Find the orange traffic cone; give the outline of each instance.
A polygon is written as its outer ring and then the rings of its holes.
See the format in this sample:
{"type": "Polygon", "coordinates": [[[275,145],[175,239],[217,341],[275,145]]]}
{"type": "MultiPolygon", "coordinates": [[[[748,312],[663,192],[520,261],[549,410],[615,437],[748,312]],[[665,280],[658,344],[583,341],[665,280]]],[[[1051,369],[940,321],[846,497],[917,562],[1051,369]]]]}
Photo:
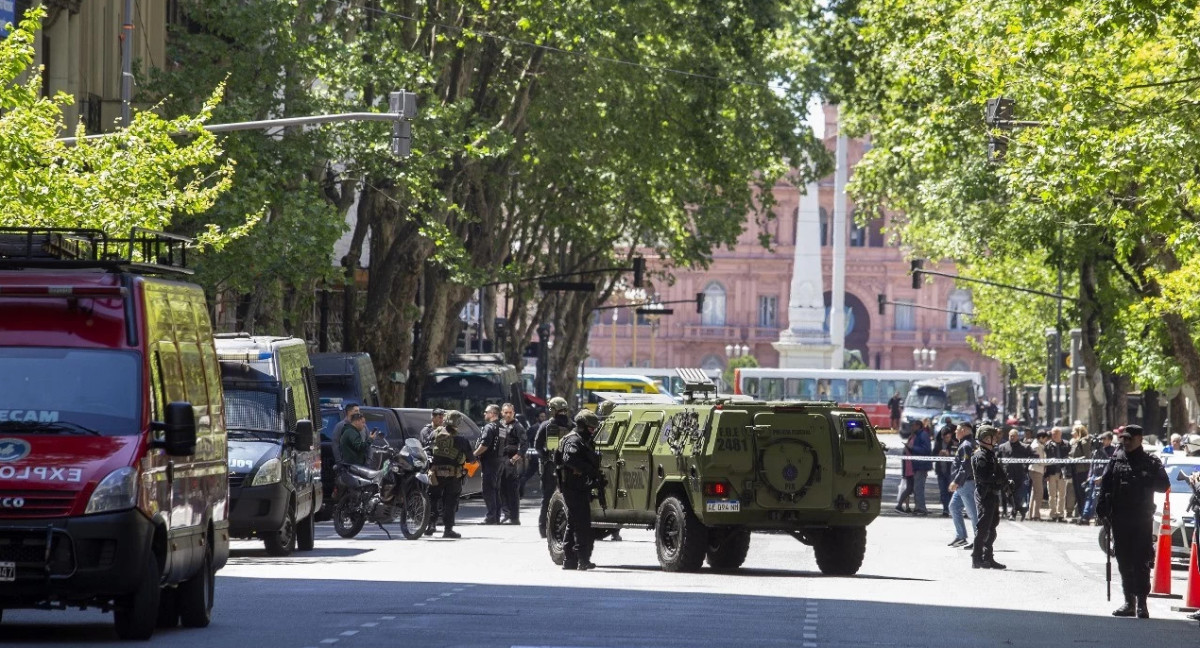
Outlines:
{"type": "Polygon", "coordinates": [[[1184,605],[1188,608],[1200,608],[1200,577],[1197,573],[1198,569],[1197,544],[1193,541],[1191,548],[1185,600],[1184,605]]]}
{"type": "Polygon", "coordinates": [[[1168,488],[1165,499],[1162,521],[1159,531],[1151,594],[1171,596],[1171,538],[1170,515],[1170,492],[1168,488]]]}

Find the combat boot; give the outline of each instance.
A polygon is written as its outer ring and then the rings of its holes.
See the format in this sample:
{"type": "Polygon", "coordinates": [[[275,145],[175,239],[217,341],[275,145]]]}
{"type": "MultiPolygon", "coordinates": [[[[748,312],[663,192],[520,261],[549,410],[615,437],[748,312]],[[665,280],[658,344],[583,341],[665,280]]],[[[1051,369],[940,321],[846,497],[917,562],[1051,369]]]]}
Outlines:
{"type": "Polygon", "coordinates": [[[984,560],[972,557],[972,568],[977,569],[984,569],[989,568],[987,564],[984,560]]]}
{"type": "Polygon", "coordinates": [[[579,562],[577,569],[581,571],[585,571],[596,568],[596,565],[589,560],[581,559],[579,562]]]}
{"type": "Polygon", "coordinates": [[[443,533],[442,537],[449,539],[458,539],[462,537],[459,533],[451,530],[447,528],[443,533]]]}
{"type": "Polygon", "coordinates": [[[1131,595],[1126,595],[1124,605],[1123,605],[1112,612],[1112,616],[1123,617],[1134,617],[1136,613],[1136,609],[1135,598],[1131,595]]]}
{"type": "Polygon", "coordinates": [[[1140,595],[1136,597],[1137,609],[1136,617],[1140,619],[1150,619],[1147,603],[1147,597],[1144,595],[1140,595]]]}
{"type": "Polygon", "coordinates": [[[1006,569],[1006,565],[997,562],[991,557],[987,557],[983,562],[985,568],[991,569],[1002,570],[1006,569]]]}

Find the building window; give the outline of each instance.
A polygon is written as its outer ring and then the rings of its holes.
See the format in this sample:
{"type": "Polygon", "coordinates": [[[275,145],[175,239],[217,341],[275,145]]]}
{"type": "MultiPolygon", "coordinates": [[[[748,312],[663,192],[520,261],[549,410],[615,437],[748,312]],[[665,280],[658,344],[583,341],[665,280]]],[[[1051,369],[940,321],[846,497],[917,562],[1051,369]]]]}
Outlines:
{"type": "Polygon", "coordinates": [[[894,304],[895,318],[894,329],[901,331],[911,331],[916,330],[915,308],[913,302],[904,302],[898,301],[894,304]]]}
{"type": "Polygon", "coordinates": [[[947,313],[947,326],[949,330],[969,330],[971,326],[971,314],[973,314],[973,302],[970,291],[959,289],[952,292],[948,298],[947,309],[952,312],[947,313]]]}
{"type": "Polygon", "coordinates": [[[884,218],[878,218],[872,220],[869,226],[869,240],[868,245],[871,247],[884,247],[885,243],[885,238],[883,230],[885,223],[884,218]]]}
{"type": "Polygon", "coordinates": [[[773,328],[777,326],[777,296],[760,296],[758,303],[758,326],[765,328],[773,328]]]}
{"type": "Polygon", "coordinates": [[[849,239],[849,243],[850,247],[863,247],[867,245],[868,232],[866,227],[857,225],[855,211],[851,210],[847,217],[848,222],[851,228],[849,239]]]}
{"type": "Polygon", "coordinates": [[[701,320],[702,326],[724,326],[726,319],[726,291],[720,283],[713,281],[704,289],[704,301],[701,320]]]}
{"type": "Polygon", "coordinates": [[[824,247],[829,244],[829,232],[831,228],[830,217],[828,211],[823,207],[819,207],[819,216],[820,230],[819,234],[820,240],[820,246],[824,247]]]}

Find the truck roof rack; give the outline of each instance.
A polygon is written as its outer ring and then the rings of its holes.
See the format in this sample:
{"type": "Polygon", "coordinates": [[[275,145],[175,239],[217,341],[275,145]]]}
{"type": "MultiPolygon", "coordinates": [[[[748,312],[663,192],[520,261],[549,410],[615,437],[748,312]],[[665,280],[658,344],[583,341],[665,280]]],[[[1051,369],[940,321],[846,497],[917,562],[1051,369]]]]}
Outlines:
{"type": "Polygon", "coordinates": [[[682,394],[687,402],[694,402],[698,396],[707,398],[716,393],[716,386],[704,370],[699,368],[676,368],[676,374],[684,383],[682,394]]]}
{"type": "Polygon", "coordinates": [[[133,227],[128,238],[115,238],[98,229],[83,228],[11,227],[0,228],[0,269],[101,269],[112,272],[134,272],[142,274],[171,274],[190,275],[193,271],[187,268],[187,250],[194,239],[168,233],[133,227]]]}

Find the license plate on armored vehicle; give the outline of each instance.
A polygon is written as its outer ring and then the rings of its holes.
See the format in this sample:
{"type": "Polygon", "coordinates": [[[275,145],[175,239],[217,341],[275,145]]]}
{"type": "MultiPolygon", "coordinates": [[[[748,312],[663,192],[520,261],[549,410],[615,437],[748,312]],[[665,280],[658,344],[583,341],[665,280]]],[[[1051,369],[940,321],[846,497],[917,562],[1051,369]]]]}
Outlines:
{"type": "Polygon", "coordinates": [[[0,562],[0,582],[13,582],[16,578],[16,566],[15,562],[0,562]]]}
{"type": "Polygon", "coordinates": [[[740,512],[740,501],[706,501],[706,512],[740,512]]]}

